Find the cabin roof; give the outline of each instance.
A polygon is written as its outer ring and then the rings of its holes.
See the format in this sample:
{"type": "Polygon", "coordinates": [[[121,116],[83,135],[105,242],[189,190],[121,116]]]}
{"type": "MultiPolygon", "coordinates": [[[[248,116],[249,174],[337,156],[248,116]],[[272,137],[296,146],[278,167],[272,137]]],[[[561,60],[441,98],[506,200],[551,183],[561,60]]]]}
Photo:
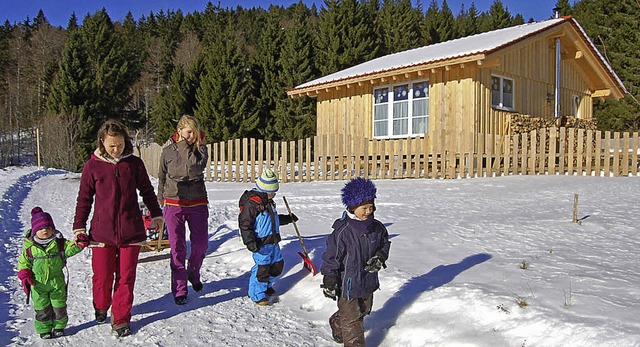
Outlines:
{"type": "Polygon", "coordinates": [[[330,85],[343,84],[349,83],[353,80],[360,80],[369,76],[417,66],[441,63],[445,65],[451,61],[459,61],[467,56],[471,60],[478,60],[487,55],[534,35],[550,29],[566,22],[574,26],[602,66],[611,77],[623,93],[628,93],[623,84],[610,65],[599,52],[584,30],[574,18],[569,16],[515,26],[478,34],[392,54],[377,58],[360,64],[299,85],[287,91],[288,95],[295,95],[323,88],[330,85]]]}

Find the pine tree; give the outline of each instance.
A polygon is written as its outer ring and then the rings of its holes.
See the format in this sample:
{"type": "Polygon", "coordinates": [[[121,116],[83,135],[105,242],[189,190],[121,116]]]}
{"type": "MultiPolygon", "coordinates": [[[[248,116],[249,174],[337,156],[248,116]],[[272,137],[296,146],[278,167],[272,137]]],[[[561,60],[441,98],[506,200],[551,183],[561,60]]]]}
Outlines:
{"type": "Polygon", "coordinates": [[[439,6],[436,0],[432,0],[425,14],[424,19],[421,23],[423,34],[423,45],[429,45],[441,42],[440,34],[438,30],[438,26],[440,14],[439,6]]]}
{"type": "Polygon", "coordinates": [[[421,36],[419,24],[422,15],[418,10],[412,7],[410,0],[384,0],[381,8],[378,12],[376,19],[380,39],[381,51],[381,55],[386,55],[414,48],[419,47],[421,43],[421,36]]]}
{"type": "Polygon", "coordinates": [[[122,119],[128,123],[140,121],[132,114],[126,114],[126,108],[130,99],[129,89],[137,77],[128,60],[130,54],[123,49],[124,45],[115,30],[114,26],[104,8],[92,15],[86,15],[82,27],[69,31],[69,36],[64,48],[58,72],[55,77],[47,105],[50,110],[67,115],[74,115],[78,119],[77,123],[80,128],[78,141],[79,145],[80,163],[87,159],[93,148],[98,128],[106,120],[110,118],[122,119]]]}
{"type": "Polygon", "coordinates": [[[209,138],[213,141],[227,140],[242,137],[249,137],[256,136],[259,120],[258,113],[255,104],[255,91],[251,89],[251,72],[243,54],[238,51],[237,34],[233,26],[234,19],[233,14],[228,11],[221,11],[219,31],[207,33],[210,44],[205,54],[205,72],[201,75],[199,87],[196,94],[197,108],[194,115],[198,120],[209,138]]]}
{"type": "Polygon", "coordinates": [[[317,54],[315,60],[316,66],[322,75],[327,75],[333,73],[342,69],[339,57],[344,51],[341,35],[339,8],[339,0],[324,0],[324,7],[321,8],[319,15],[318,29],[315,41],[317,46],[316,49],[317,54]]]}
{"type": "Polygon", "coordinates": [[[512,24],[512,18],[507,8],[505,8],[500,0],[494,0],[488,12],[488,17],[486,21],[484,21],[484,27],[480,29],[484,32],[510,27],[512,24]]]}
{"type": "Polygon", "coordinates": [[[461,6],[461,10],[456,18],[456,24],[458,33],[460,37],[464,37],[474,35],[479,32],[478,27],[478,15],[477,10],[473,1],[468,11],[465,11],[465,7],[463,3],[461,6]]]}
{"type": "Polygon", "coordinates": [[[436,24],[436,28],[440,42],[448,41],[459,37],[456,29],[454,17],[451,10],[448,5],[446,0],[443,0],[443,4],[438,16],[436,24]]]}
{"type": "Polygon", "coordinates": [[[159,144],[161,144],[172,135],[176,128],[179,117],[184,114],[190,114],[191,110],[188,104],[187,96],[189,92],[188,81],[184,70],[182,66],[178,64],[172,73],[167,87],[160,90],[156,104],[153,110],[151,122],[155,131],[155,141],[159,144]]]}
{"type": "Polygon", "coordinates": [[[562,16],[572,15],[573,13],[573,9],[571,5],[568,0],[558,0],[556,3],[555,8],[559,8],[559,14],[562,16]]]}
{"type": "Polygon", "coordinates": [[[598,126],[601,130],[624,131],[637,131],[640,127],[640,20],[640,8],[635,0],[622,0],[613,2],[606,0],[585,0],[575,3],[573,10],[576,18],[586,31],[604,57],[611,65],[627,88],[629,95],[619,101],[607,100],[603,101],[595,100],[594,107],[594,114],[598,122],[598,126]]]}
{"type": "MultiPolygon", "coordinates": [[[[273,132],[279,136],[273,139],[291,140],[300,139],[314,135],[316,127],[315,106],[315,100],[308,97],[301,97],[291,98],[287,96],[284,90],[289,89],[312,79],[316,76],[314,71],[313,58],[312,13],[301,2],[290,7],[288,11],[292,12],[289,22],[285,30],[283,45],[279,61],[281,85],[279,86],[275,109],[272,113],[274,121],[273,132]]],[[[270,133],[266,133],[264,137],[269,138],[270,133]]]]}
{"type": "Polygon", "coordinates": [[[266,22],[259,41],[258,50],[260,54],[255,55],[257,70],[257,80],[260,81],[259,87],[259,97],[257,101],[259,116],[261,120],[259,128],[262,136],[266,139],[273,139],[278,138],[278,133],[274,128],[275,118],[272,114],[275,109],[277,100],[283,98],[284,92],[280,75],[282,72],[279,63],[284,36],[285,15],[282,7],[271,6],[266,16],[266,22]]]}

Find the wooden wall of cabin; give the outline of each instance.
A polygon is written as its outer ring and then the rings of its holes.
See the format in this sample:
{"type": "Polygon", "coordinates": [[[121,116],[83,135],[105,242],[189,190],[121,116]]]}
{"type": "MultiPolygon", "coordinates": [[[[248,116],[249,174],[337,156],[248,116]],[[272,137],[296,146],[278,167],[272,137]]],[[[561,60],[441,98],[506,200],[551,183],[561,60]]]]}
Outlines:
{"type": "MultiPolygon", "coordinates": [[[[477,78],[479,82],[477,91],[480,96],[477,124],[479,132],[502,134],[508,126],[507,122],[510,114],[515,113],[545,117],[554,117],[555,87],[555,40],[548,38],[542,38],[537,40],[531,40],[528,44],[520,45],[514,49],[506,49],[498,56],[499,64],[488,68],[479,68],[477,78]],[[514,112],[492,108],[490,87],[491,83],[491,75],[500,75],[514,80],[514,112]]],[[[573,115],[573,95],[580,96],[579,113],[581,118],[592,119],[592,101],[585,77],[575,62],[568,55],[561,62],[561,88],[560,115],[573,115]]],[[[572,50],[568,46],[560,49],[572,50]]]]}
{"type": "Polygon", "coordinates": [[[324,135],[335,134],[355,136],[371,137],[372,127],[372,92],[374,87],[369,83],[354,84],[347,86],[325,90],[318,94],[317,101],[317,135],[324,135]]]}

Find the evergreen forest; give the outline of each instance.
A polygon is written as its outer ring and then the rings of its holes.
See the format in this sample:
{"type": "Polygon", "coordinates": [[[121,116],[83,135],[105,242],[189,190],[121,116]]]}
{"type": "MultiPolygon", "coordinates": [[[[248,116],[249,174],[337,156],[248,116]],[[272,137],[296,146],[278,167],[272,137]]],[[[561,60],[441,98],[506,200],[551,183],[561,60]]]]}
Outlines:
{"type": "MultiPolygon", "coordinates": [[[[207,137],[207,143],[245,137],[252,137],[275,141],[305,138],[315,134],[315,98],[288,98],[286,90],[314,79],[384,55],[532,21],[512,12],[499,0],[495,0],[487,12],[478,11],[474,4],[452,10],[445,0],[413,4],[411,0],[325,0],[319,8],[299,2],[286,7],[272,5],[267,8],[222,8],[211,3],[201,12],[161,11],[134,19],[130,12],[122,21],[113,21],[104,9],[80,18],[71,12],[65,28],[51,25],[42,11],[18,23],[4,22],[0,29],[0,167],[19,164],[25,154],[34,152],[35,128],[39,130],[43,165],[78,171],[94,149],[98,127],[107,119],[120,119],[129,126],[138,145],[150,142],[164,143],[173,132],[181,114],[192,114],[198,119],[207,137]]],[[[640,2],[636,0],[583,0],[579,1],[557,0],[561,15],[572,15],[577,19],[625,84],[630,94],[620,101],[598,101],[594,110],[600,130],[638,131],[640,123],[640,2]]]]}

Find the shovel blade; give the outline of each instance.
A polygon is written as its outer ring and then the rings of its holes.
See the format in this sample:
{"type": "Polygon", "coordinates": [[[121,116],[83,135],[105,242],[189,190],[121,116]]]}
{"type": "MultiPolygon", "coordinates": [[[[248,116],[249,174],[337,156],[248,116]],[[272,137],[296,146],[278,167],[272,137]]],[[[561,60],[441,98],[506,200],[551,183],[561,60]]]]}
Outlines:
{"type": "Polygon", "coordinates": [[[309,257],[302,253],[303,252],[298,252],[298,253],[301,257],[303,260],[303,267],[305,268],[313,274],[314,277],[317,273],[316,267],[315,266],[309,257]]]}

